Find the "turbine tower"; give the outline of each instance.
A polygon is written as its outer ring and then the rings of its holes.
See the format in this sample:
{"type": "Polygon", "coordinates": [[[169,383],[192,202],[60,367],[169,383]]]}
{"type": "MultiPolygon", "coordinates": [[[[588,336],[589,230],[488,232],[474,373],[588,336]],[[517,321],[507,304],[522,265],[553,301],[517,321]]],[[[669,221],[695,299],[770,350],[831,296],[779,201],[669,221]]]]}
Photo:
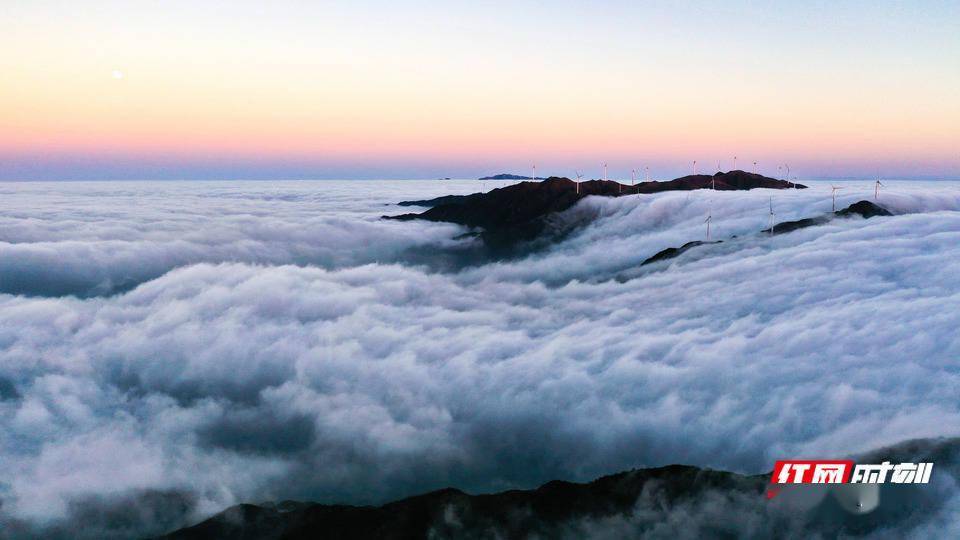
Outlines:
{"type": "Polygon", "coordinates": [[[841,187],[831,185],[832,193],[832,208],[833,212],[836,212],[836,192],[839,190],[843,188],[841,187]]]}
{"type": "Polygon", "coordinates": [[[648,182],[650,181],[649,166],[645,166],[646,180],[648,182]]]}
{"type": "Polygon", "coordinates": [[[576,185],[576,193],[579,194],[580,192],[580,182],[583,176],[582,172],[580,170],[576,170],[575,173],[577,178],[576,185]]]}
{"type": "Polygon", "coordinates": [[[769,225],[770,235],[772,236],[774,232],[775,222],[775,214],[773,210],[772,203],[772,195],[769,201],[769,225]]]}
{"type": "Polygon", "coordinates": [[[875,183],[875,200],[877,200],[879,196],[879,190],[881,186],[884,186],[880,180],[878,177],[875,183]]]}
{"type": "Polygon", "coordinates": [[[606,183],[607,179],[607,165],[605,162],[603,165],[604,176],[603,174],[603,179],[606,183]]]}
{"type": "Polygon", "coordinates": [[[734,156],[733,159],[733,169],[731,170],[736,170],[736,168],[737,156],[734,156]]]}
{"type": "Polygon", "coordinates": [[[708,215],[704,222],[706,225],[706,238],[709,242],[711,237],[710,233],[710,229],[712,218],[712,210],[708,210],[708,215]]]}
{"type": "Polygon", "coordinates": [[[695,175],[697,174],[697,170],[696,165],[697,164],[696,160],[694,160],[692,166],[692,171],[693,175],[695,175]]]}
{"type": "Polygon", "coordinates": [[[754,161],[753,164],[753,173],[756,174],[757,172],[757,161],[754,161]]]}
{"type": "Polygon", "coordinates": [[[532,181],[534,181],[535,182],[537,178],[536,168],[536,164],[533,164],[532,166],[533,174],[532,181]]]}
{"type": "Polygon", "coordinates": [[[792,189],[794,183],[790,182],[790,168],[788,164],[783,164],[786,169],[787,176],[786,177],[788,184],[792,189]]]}

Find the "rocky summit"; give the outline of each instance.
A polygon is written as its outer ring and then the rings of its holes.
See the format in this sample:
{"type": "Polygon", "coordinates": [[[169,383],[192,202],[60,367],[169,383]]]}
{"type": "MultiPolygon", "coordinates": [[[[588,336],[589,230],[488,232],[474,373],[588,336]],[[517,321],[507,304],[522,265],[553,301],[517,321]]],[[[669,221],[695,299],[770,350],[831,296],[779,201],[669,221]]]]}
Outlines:
{"type": "Polygon", "coordinates": [[[411,213],[394,216],[383,216],[387,219],[408,220],[420,219],[430,221],[454,223],[481,230],[478,234],[488,246],[499,254],[507,254],[518,244],[538,239],[545,231],[549,215],[566,210],[586,196],[618,196],[704,189],[731,190],[747,190],[757,188],[780,189],[803,189],[807,186],[737,170],[713,175],[691,175],[664,182],[654,181],[629,185],[607,180],[591,180],[578,183],[567,178],[551,177],[541,182],[522,182],[488,192],[461,196],[446,196],[435,199],[416,201],[403,201],[399,205],[431,207],[422,213],[411,213]]]}

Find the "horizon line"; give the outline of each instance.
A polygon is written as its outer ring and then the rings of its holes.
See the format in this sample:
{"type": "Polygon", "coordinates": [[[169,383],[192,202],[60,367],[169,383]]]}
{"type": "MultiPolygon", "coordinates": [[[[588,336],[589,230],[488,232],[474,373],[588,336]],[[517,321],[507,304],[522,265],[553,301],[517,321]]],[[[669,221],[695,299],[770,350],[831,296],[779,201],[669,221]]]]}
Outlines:
{"type": "MultiPolygon", "coordinates": [[[[71,178],[0,178],[0,183],[112,182],[203,182],[207,181],[224,182],[234,181],[245,182],[266,182],[275,181],[279,182],[312,181],[432,181],[436,182],[451,181],[518,181],[516,180],[498,180],[494,179],[482,180],[478,177],[449,177],[427,176],[422,177],[406,176],[389,177],[379,176],[347,177],[298,176],[290,177],[250,177],[213,176],[209,177],[111,177],[97,178],[93,177],[71,178]]],[[[888,176],[880,175],[880,179],[898,181],[960,181],[960,176],[920,175],[907,176],[899,175],[888,176]]],[[[794,176],[788,180],[807,181],[874,181],[878,176],[835,176],[794,176]]],[[[651,181],[668,181],[692,175],[684,174],[679,176],[661,177],[657,178],[651,177],[651,181]]],[[[536,176],[536,181],[541,181],[552,177],[572,179],[569,175],[553,175],[536,176]]],[[[611,175],[607,179],[613,181],[621,180],[630,181],[629,176],[621,178],[611,175]]],[[[602,177],[586,178],[582,181],[602,180],[602,177]]],[[[697,175],[711,176],[716,173],[698,173],[697,175]]],[[[755,173],[770,178],[778,177],[755,173]]],[[[638,179],[637,184],[648,181],[638,179]]],[[[528,177],[523,181],[530,181],[534,178],[528,177]]],[[[494,173],[499,174],[521,174],[515,173],[494,173]]],[[[723,174],[732,171],[719,171],[723,174]]]]}

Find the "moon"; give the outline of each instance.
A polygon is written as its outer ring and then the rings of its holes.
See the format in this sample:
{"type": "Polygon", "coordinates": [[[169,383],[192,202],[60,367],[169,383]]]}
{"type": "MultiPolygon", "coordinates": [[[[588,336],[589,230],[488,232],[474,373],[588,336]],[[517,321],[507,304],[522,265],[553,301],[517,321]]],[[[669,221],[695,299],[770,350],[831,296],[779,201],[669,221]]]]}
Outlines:
{"type": "Polygon", "coordinates": [[[119,80],[124,79],[125,75],[124,72],[118,69],[116,69],[112,71],[112,76],[114,79],[119,80]]]}

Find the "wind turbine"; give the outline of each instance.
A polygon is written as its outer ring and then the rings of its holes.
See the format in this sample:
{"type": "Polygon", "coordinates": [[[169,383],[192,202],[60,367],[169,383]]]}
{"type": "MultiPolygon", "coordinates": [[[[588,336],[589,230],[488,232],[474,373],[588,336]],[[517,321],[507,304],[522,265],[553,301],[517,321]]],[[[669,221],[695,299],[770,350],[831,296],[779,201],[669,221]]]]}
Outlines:
{"type": "Polygon", "coordinates": [[[695,159],[693,162],[692,169],[693,176],[697,174],[696,163],[697,163],[695,159]]]}
{"type": "Polygon", "coordinates": [[[712,219],[712,209],[708,209],[708,215],[705,220],[704,222],[706,225],[706,237],[707,241],[710,241],[711,236],[710,235],[710,227],[712,219]]]}
{"type": "Polygon", "coordinates": [[[878,177],[875,183],[875,200],[877,200],[879,195],[879,187],[884,186],[878,177]]]}
{"type": "Polygon", "coordinates": [[[606,183],[607,179],[607,165],[605,162],[603,165],[604,174],[603,179],[606,183]]]}
{"type": "Polygon", "coordinates": [[[778,169],[777,176],[778,180],[782,178],[781,170],[782,172],[782,166],[778,165],[778,169]]]}
{"type": "Polygon", "coordinates": [[[645,166],[646,181],[649,182],[650,180],[649,170],[649,166],[645,166]]]}
{"type": "Polygon", "coordinates": [[[533,172],[533,176],[532,181],[534,181],[535,182],[537,178],[536,169],[536,164],[533,164],[532,166],[533,172]]]}
{"type": "Polygon", "coordinates": [[[632,187],[635,183],[636,177],[636,169],[631,169],[631,185],[632,187]]]}
{"type": "Polygon", "coordinates": [[[580,192],[579,185],[580,187],[580,182],[583,176],[583,175],[580,170],[576,170],[575,173],[577,178],[576,185],[576,193],[579,194],[580,192]]]}
{"type": "Polygon", "coordinates": [[[775,214],[773,210],[772,203],[772,197],[770,197],[769,204],[770,204],[769,209],[769,225],[770,235],[772,236],[774,232],[775,220],[775,214]]]}
{"type": "Polygon", "coordinates": [[[790,168],[788,164],[783,164],[786,169],[787,176],[786,174],[787,181],[791,188],[793,187],[792,182],[790,182],[790,168]]]}
{"type": "Polygon", "coordinates": [[[733,169],[731,170],[736,170],[736,168],[737,156],[734,156],[733,159],[733,169]]]}
{"type": "Polygon", "coordinates": [[[841,187],[831,185],[832,193],[832,206],[833,212],[836,212],[836,192],[841,189],[843,188],[841,187]]]}
{"type": "Polygon", "coordinates": [[[716,171],[719,172],[720,172],[720,161],[718,158],[717,163],[716,171]]]}
{"type": "Polygon", "coordinates": [[[756,174],[757,170],[757,161],[754,161],[753,164],[753,173],[756,174]]]}

